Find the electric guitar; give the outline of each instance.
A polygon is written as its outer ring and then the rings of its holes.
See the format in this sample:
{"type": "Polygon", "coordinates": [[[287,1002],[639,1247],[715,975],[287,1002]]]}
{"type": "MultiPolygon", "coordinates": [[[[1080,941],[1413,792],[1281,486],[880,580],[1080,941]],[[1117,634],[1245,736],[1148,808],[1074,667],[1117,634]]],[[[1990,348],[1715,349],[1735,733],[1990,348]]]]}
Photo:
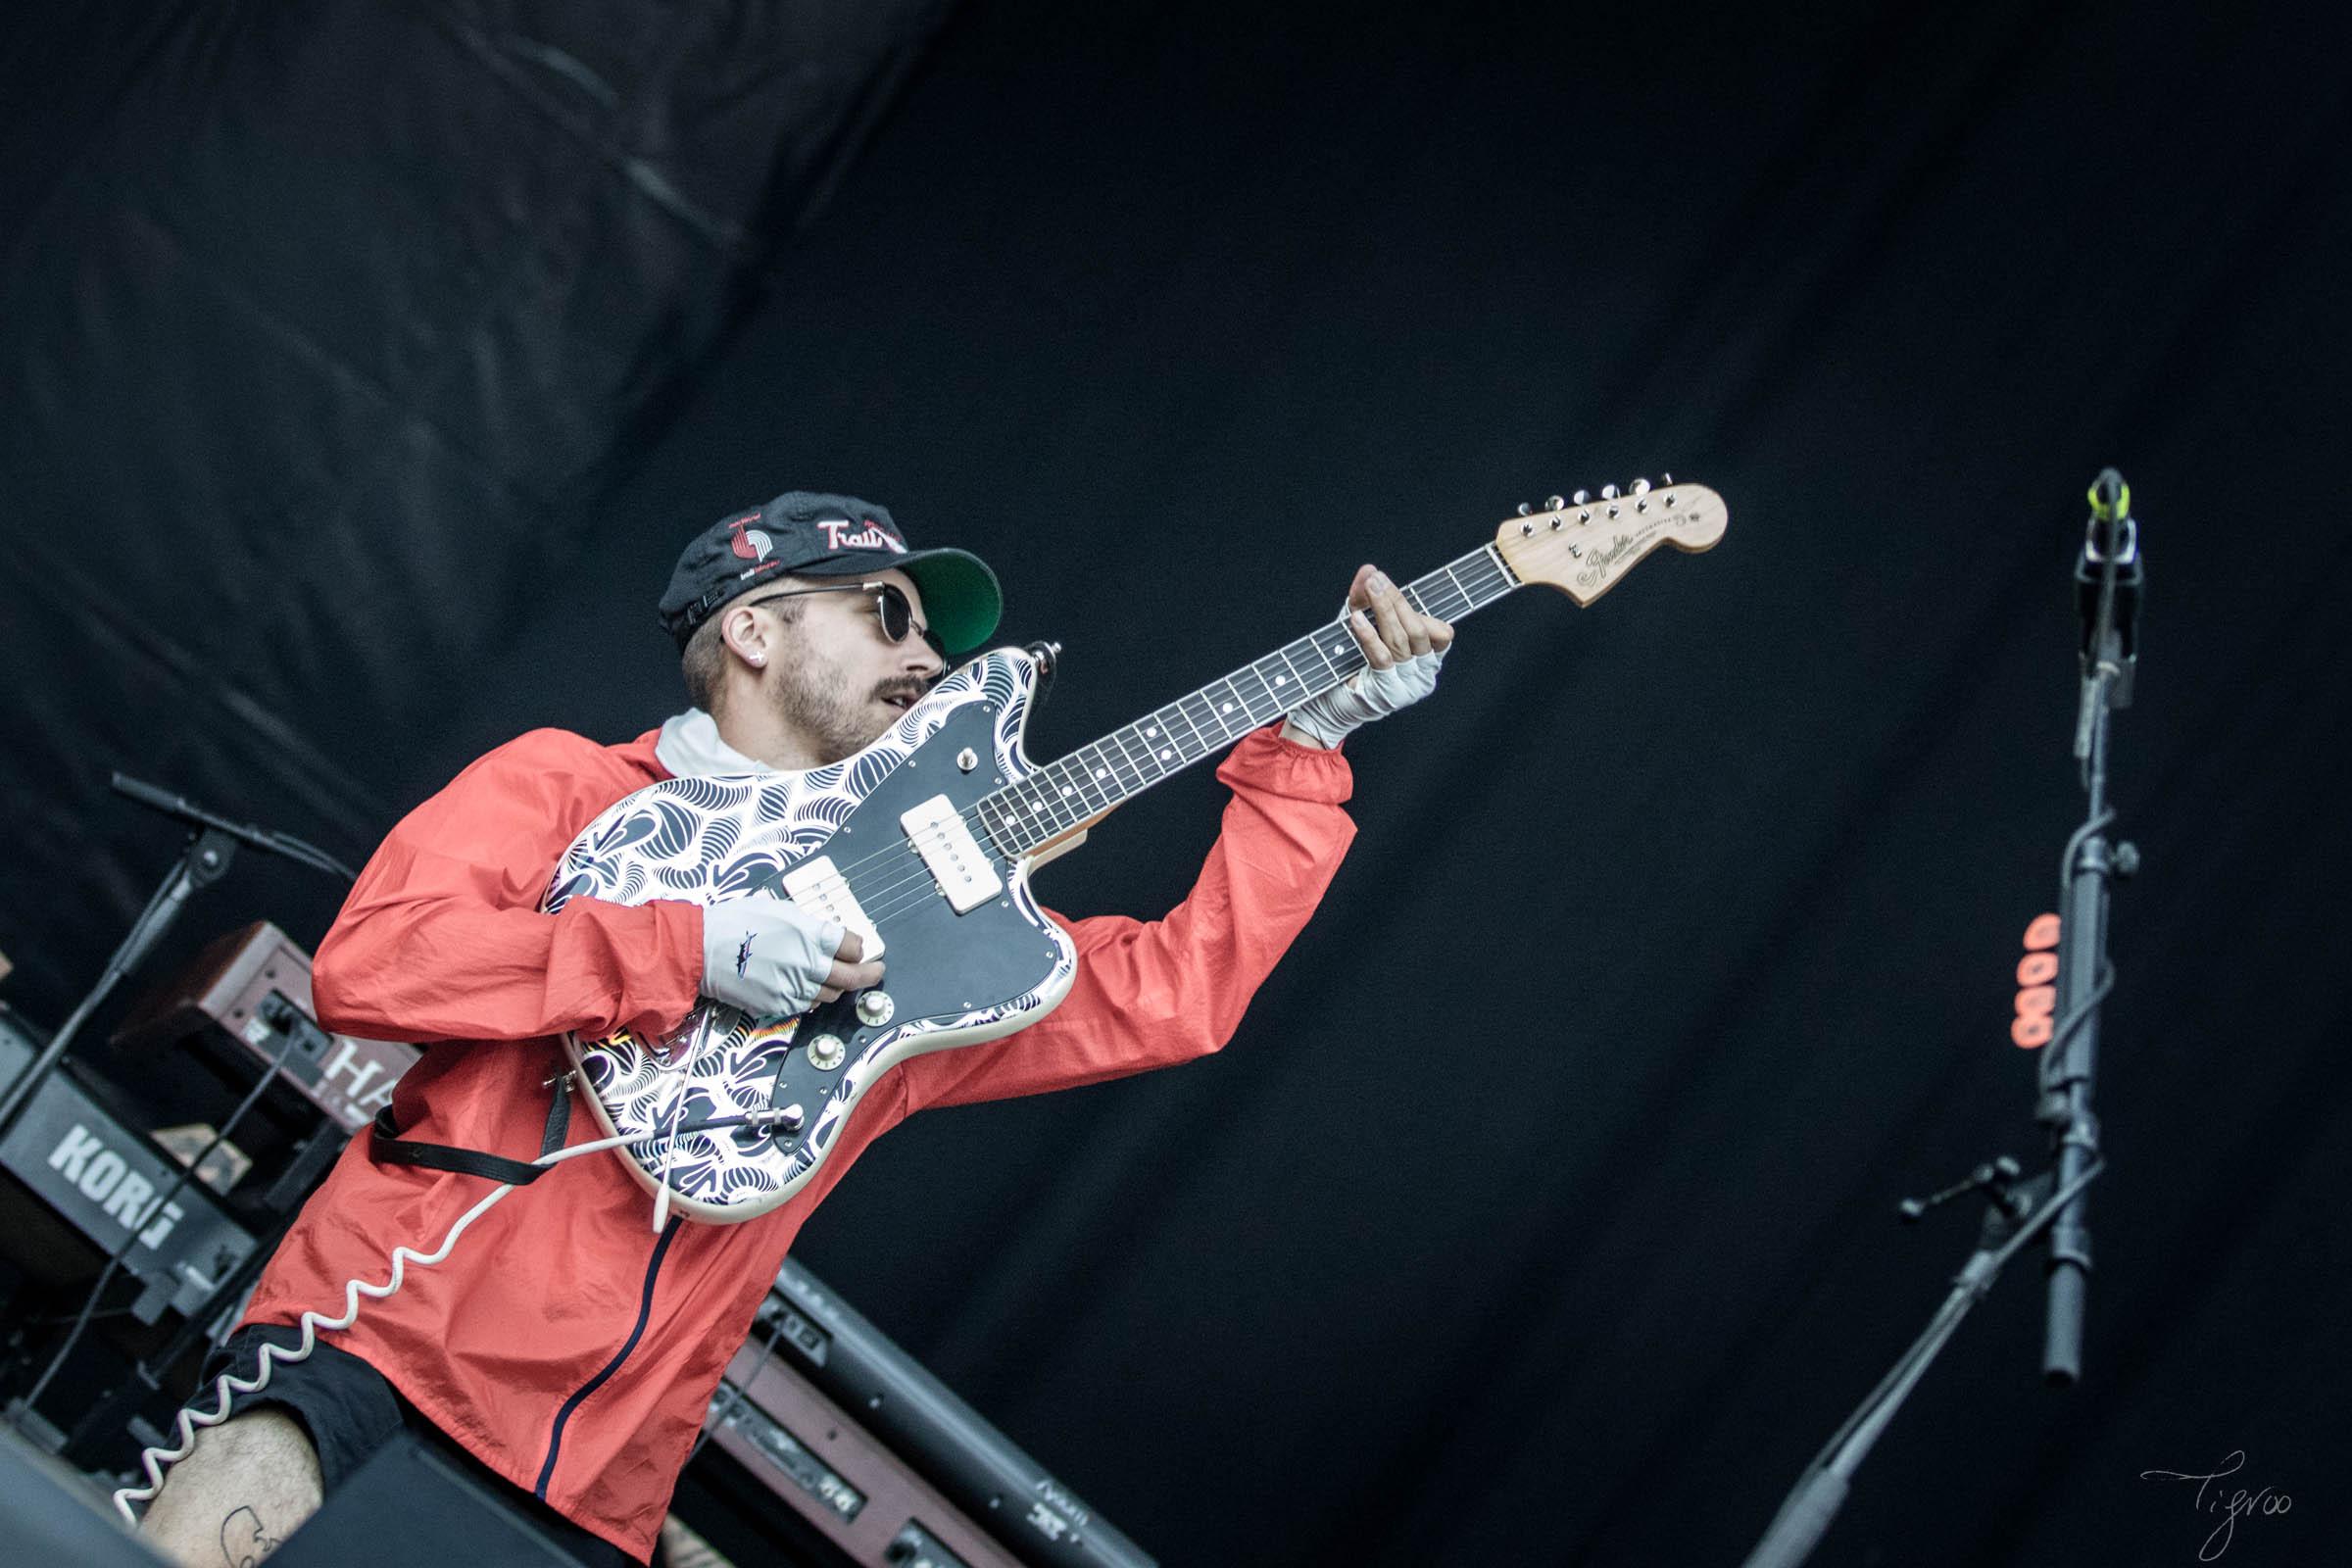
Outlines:
{"type": "MultiPolygon", "coordinates": [[[[859,1100],[890,1067],[913,1054],[1004,1037],[1043,1016],[1065,997],[1077,974],[1075,947],[1031,897],[1030,874],[1122,802],[1346,680],[1367,664],[1348,626],[1336,620],[1057,760],[1039,766],[1024,752],[1025,716],[1056,651],[994,649],[956,668],[874,742],[845,760],[809,770],[665,780],[627,796],[597,816],[559,860],[541,907],[551,913],[577,896],[632,905],[659,898],[710,903],[760,892],[784,896],[859,933],[867,959],[889,955],[886,984],[789,1017],[760,1018],[707,1000],[663,1037],[566,1038],[565,1047],[596,1117],[637,1177],[667,1205],[700,1220],[738,1223],[779,1206],[813,1176],[859,1100]]],[[[1661,543],[1699,553],[1723,537],[1727,509],[1714,491],[1669,480],[1550,502],[1503,521],[1492,541],[1402,589],[1417,609],[1452,622],[1526,584],[1547,584],[1588,606],[1661,543]]]]}

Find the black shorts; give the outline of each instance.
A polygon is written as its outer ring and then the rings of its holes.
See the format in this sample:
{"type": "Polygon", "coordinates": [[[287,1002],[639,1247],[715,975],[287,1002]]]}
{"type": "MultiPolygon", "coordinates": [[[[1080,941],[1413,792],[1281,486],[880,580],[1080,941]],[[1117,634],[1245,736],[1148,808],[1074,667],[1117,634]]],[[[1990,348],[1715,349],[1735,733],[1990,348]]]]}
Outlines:
{"type": "MultiPolygon", "coordinates": [[[[418,1412],[370,1364],[321,1338],[309,1356],[298,1362],[273,1361],[269,1381],[258,1394],[236,1396],[231,1408],[236,1413],[271,1405],[282,1407],[304,1426],[318,1459],[323,1494],[329,1498],[366,1459],[405,1430],[448,1456],[505,1504],[533,1520],[557,1544],[589,1568],[625,1568],[637,1560],[612,1544],[573,1524],[533,1494],[492,1471],[418,1412]]],[[[300,1342],[298,1330],[277,1325],[249,1325],[236,1331],[207,1361],[195,1402],[208,1410],[214,1402],[213,1386],[223,1370],[249,1380],[255,1376],[263,1343],[290,1349],[300,1342]]]]}

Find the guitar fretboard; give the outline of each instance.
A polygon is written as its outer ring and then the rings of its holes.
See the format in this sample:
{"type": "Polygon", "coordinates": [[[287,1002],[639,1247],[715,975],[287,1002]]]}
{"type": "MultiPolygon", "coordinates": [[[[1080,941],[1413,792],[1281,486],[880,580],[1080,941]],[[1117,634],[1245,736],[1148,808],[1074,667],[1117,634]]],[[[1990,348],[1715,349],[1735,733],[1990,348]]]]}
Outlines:
{"type": "MultiPolygon", "coordinates": [[[[1363,670],[1367,662],[1347,625],[1336,620],[976,802],[967,813],[1006,858],[1019,858],[1195,762],[1221,752],[1243,737],[1363,670]]],[[[1402,594],[1422,612],[1452,621],[1501,597],[1520,583],[1490,544],[1403,587],[1402,594]]]]}

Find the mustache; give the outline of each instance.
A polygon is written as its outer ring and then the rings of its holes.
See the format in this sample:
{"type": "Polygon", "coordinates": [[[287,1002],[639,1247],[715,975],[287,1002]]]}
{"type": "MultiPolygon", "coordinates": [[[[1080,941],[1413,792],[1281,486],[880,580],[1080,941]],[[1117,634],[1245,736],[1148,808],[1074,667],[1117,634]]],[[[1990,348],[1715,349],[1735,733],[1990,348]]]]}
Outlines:
{"type": "Polygon", "coordinates": [[[930,690],[933,683],[916,680],[911,681],[903,680],[886,682],[876,687],[873,693],[875,700],[882,701],[904,698],[909,701],[919,701],[930,690]]]}

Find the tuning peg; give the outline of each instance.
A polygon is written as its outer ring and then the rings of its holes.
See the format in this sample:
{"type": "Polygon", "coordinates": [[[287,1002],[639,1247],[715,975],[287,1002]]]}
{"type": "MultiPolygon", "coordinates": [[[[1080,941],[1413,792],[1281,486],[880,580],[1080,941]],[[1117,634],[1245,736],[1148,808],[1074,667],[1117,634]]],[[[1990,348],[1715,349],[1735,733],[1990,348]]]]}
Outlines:
{"type": "Polygon", "coordinates": [[[1591,499],[1591,492],[1581,488],[1575,491],[1572,499],[1575,504],[1581,507],[1587,504],[1591,499]]]}
{"type": "Polygon", "coordinates": [[[1650,481],[1643,477],[1635,479],[1631,487],[1630,493],[1637,497],[1644,495],[1651,489],[1650,481]]]}
{"type": "Polygon", "coordinates": [[[1532,504],[1523,502],[1517,506],[1517,514],[1523,516],[1530,515],[1534,510],[1532,504]]]}
{"type": "Polygon", "coordinates": [[[1546,498],[1545,509],[1551,511],[1556,511],[1564,506],[1564,498],[1559,495],[1555,494],[1546,498]]]}
{"type": "Polygon", "coordinates": [[[1615,484],[1605,484],[1600,492],[1602,500],[1612,500],[1618,498],[1619,490],[1615,484]]]}

